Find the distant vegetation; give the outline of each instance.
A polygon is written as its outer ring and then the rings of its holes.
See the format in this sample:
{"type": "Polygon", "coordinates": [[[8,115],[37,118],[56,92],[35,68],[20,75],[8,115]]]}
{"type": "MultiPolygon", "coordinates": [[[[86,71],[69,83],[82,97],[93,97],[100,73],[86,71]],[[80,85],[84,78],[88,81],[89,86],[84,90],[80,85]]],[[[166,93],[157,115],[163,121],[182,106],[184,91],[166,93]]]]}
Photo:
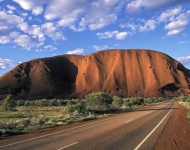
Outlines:
{"type": "Polygon", "coordinates": [[[64,100],[60,99],[52,99],[30,100],[13,100],[9,94],[4,100],[0,101],[0,106],[1,104],[0,111],[0,136],[6,136],[16,134],[24,133],[40,129],[57,126],[58,125],[62,125],[67,124],[73,122],[88,120],[95,119],[98,117],[115,113],[129,111],[135,108],[141,107],[141,106],[164,101],[164,98],[144,98],[138,97],[126,98],[122,98],[117,96],[109,97],[106,93],[100,92],[95,92],[86,96],[85,99],[68,99],[64,100]]]}
{"type": "Polygon", "coordinates": [[[179,97],[173,97],[172,100],[177,101],[179,101],[180,104],[184,106],[187,110],[187,116],[190,120],[190,96],[181,96],[179,97]]]}

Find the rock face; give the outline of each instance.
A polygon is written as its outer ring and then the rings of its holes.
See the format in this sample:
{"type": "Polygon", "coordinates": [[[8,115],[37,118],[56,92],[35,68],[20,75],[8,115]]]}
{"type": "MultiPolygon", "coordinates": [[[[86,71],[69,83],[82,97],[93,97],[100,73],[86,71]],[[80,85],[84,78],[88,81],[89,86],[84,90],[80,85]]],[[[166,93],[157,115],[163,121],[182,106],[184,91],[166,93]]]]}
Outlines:
{"type": "Polygon", "coordinates": [[[92,92],[98,92],[100,91],[105,92],[112,96],[115,95],[126,97],[132,97],[136,96],[141,97],[174,96],[190,94],[190,71],[177,61],[165,54],[159,52],[148,50],[105,50],[85,56],[71,55],[62,55],[48,58],[36,59],[20,64],[12,70],[0,77],[0,98],[4,98],[8,94],[12,94],[15,98],[24,99],[53,98],[66,98],[77,97],[81,98],[92,92]]]}

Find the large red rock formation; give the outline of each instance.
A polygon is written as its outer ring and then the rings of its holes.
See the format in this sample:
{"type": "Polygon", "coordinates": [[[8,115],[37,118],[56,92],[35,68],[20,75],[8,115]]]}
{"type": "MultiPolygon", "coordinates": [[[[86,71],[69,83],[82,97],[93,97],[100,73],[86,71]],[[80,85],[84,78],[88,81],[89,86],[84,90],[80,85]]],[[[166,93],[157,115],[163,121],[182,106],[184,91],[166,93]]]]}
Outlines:
{"type": "Polygon", "coordinates": [[[20,64],[12,70],[0,77],[0,96],[4,98],[7,94],[11,94],[16,98],[30,99],[37,98],[59,98],[82,97],[92,92],[102,91],[112,95],[116,95],[126,97],[140,96],[143,97],[152,97],[170,95],[180,95],[189,94],[190,84],[190,71],[177,61],[165,54],[159,52],[148,50],[105,50],[85,56],[71,55],[62,55],[48,58],[36,59],[20,64]]]}

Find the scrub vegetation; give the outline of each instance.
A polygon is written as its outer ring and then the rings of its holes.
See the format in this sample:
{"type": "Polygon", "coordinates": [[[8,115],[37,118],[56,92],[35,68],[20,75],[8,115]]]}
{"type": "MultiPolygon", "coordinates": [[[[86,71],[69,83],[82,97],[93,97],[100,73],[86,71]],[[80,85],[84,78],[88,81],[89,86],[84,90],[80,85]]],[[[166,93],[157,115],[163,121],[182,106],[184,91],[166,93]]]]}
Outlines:
{"type": "Polygon", "coordinates": [[[58,126],[58,125],[62,125],[74,122],[84,121],[98,118],[107,115],[121,112],[130,111],[141,106],[164,101],[164,98],[142,98],[140,97],[124,98],[116,96],[110,97],[106,93],[100,92],[95,92],[86,96],[85,99],[64,99],[66,100],[58,99],[52,99],[30,100],[13,100],[9,94],[4,100],[0,101],[0,136],[7,136],[17,134],[25,133],[41,129],[58,126]]]}
{"type": "Polygon", "coordinates": [[[187,109],[187,116],[190,120],[190,96],[182,96],[178,97],[174,97],[173,100],[178,101],[179,101],[179,103],[187,109]]]}

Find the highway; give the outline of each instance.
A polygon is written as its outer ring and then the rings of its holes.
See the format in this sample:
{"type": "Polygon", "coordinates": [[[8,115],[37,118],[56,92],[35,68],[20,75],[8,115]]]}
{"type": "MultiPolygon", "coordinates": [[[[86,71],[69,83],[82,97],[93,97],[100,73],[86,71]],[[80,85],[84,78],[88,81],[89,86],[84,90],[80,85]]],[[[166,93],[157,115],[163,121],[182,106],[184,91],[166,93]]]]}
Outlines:
{"type": "Polygon", "coordinates": [[[79,123],[74,126],[71,125],[66,129],[60,131],[54,132],[49,133],[41,135],[37,135],[36,137],[30,137],[23,139],[19,139],[7,141],[5,140],[0,141],[0,150],[138,150],[136,149],[143,150],[149,150],[154,149],[154,145],[156,144],[158,138],[166,124],[172,112],[172,108],[174,107],[174,102],[166,102],[156,105],[151,106],[147,106],[138,109],[132,112],[118,114],[96,120],[85,122],[87,123],[79,123]]]}

